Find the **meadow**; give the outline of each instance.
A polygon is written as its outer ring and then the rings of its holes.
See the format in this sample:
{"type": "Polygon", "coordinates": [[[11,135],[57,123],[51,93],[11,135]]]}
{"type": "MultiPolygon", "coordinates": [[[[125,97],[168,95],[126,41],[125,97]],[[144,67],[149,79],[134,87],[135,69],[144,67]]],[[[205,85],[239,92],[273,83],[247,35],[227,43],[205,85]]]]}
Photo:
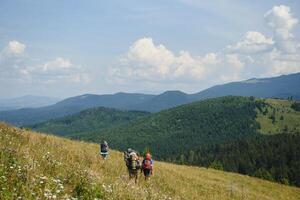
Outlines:
{"type": "Polygon", "coordinates": [[[300,189],[295,187],[287,186],[247,176],[210,169],[182,165],[178,165],[155,161],[154,176],[146,183],[140,175],[138,185],[128,179],[127,170],[123,160],[122,153],[115,151],[110,151],[110,156],[108,160],[102,160],[98,153],[100,147],[96,144],[71,140],[49,135],[45,135],[24,130],[9,126],[5,124],[0,124],[0,199],[122,199],[197,199],[201,200],[220,199],[245,199],[254,200],[283,199],[300,199],[300,189]]]}

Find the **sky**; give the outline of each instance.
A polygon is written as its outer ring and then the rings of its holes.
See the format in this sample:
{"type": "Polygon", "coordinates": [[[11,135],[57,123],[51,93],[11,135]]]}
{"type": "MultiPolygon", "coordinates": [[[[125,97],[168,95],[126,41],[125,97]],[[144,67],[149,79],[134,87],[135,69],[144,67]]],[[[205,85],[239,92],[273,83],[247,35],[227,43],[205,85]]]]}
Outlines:
{"type": "Polygon", "coordinates": [[[112,0],[108,1],[92,0],[87,1],[71,0],[0,0],[0,98],[7,98],[28,95],[39,95],[63,98],[87,93],[102,94],[121,92],[158,93],[168,90],[179,90],[189,93],[195,93],[214,85],[253,78],[270,77],[293,73],[300,72],[300,1],[252,0],[247,1],[225,0],[200,1],[194,0],[112,0]]]}

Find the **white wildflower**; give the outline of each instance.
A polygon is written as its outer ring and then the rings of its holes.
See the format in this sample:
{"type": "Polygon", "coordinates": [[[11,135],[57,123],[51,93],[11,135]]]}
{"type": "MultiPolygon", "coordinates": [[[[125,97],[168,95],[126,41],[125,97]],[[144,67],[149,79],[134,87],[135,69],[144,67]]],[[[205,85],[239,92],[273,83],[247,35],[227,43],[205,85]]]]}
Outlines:
{"type": "Polygon", "coordinates": [[[59,187],[62,191],[64,188],[65,187],[61,184],[59,184],[59,187]]]}

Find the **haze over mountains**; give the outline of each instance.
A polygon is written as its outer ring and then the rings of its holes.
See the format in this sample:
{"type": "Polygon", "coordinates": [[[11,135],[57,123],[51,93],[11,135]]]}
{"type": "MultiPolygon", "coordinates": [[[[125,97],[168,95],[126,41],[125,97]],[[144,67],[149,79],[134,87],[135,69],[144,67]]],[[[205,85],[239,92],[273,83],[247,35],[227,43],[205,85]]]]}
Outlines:
{"type": "Polygon", "coordinates": [[[0,111],[7,110],[12,110],[24,108],[34,108],[51,105],[56,103],[62,99],[57,98],[41,96],[27,95],[25,96],[24,96],[13,98],[1,98],[0,101],[0,111]]]}
{"type": "Polygon", "coordinates": [[[104,107],[115,108],[125,110],[137,110],[142,111],[155,112],[196,101],[210,98],[230,95],[243,96],[250,96],[268,98],[285,98],[292,97],[295,99],[300,99],[300,73],[286,75],[270,78],[254,79],[238,82],[234,82],[222,85],[215,86],[194,94],[187,94],[180,91],[168,91],[158,95],[130,93],[119,93],[108,95],[101,95],[87,94],[68,98],[53,105],[37,108],[26,108],[17,110],[0,112],[0,120],[8,122],[19,126],[33,124],[76,113],[89,108],[102,106],[104,107]]]}

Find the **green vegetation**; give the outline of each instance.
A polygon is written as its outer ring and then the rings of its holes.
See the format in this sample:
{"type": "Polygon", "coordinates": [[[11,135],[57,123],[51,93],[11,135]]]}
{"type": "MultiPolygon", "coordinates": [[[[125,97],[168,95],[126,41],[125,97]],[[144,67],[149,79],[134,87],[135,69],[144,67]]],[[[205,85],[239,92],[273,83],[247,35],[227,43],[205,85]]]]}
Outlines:
{"type": "Polygon", "coordinates": [[[291,106],[291,108],[295,110],[296,111],[300,111],[300,102],[293,102],[291,106]]]}
{"type": "Polygon", "coordinates": [[[297,106],[300,102],[294,102],[286,100],[272,99],[267,99],[265,100],[257,100],[263,102],[264,106],[257,109],[257,117],[256,119],[260,126],[259,132],[265,134],[291,133],[300,133],[300,113],[297,109],[297,106]]]}
{"type": "MultiPolygon", "coordinates": [[[[300,198],[300,189],[242,175],[210,169],[164,163],[165,162],[154,162],[154,175],[147,184],[140,176],[139,181],[136,185],[127,178],[127,171],[121,153],[112,151],[108,160],[104,161],[98,157],[99,148],[97,144],[91,144],[83,142],[78,142],[47,135],[38,134],[11,127],[0,123],[0,199],[70,199],[74,198],[81,199],[156,199],[175,200],[179,199],[188,200],[192,199],[203,200],[221,199],[224,200],[266,200],[270,199],[279,200],[284,200],[286,199],[295,200],[300,198]]],[[[259,172],[264,174],[264,171],[259,172]]]]}
{"type": "MultiPolygon", "coordinates": [[[[181,106],[144,117],[140,117],[134,121],[108,129],[90,132],[85,132],[84,122],[79,131],[73,130],[71,125],[68,130],[60,130],[66,136],[73,138],[89,141],[99,142],[104,139],[109,141],[110,145],[115,149],[124,150],[129,147],[133,147],[142,152],[146,148],[150,149],[154,154],[156,159],[183,164],[190,164],[246,174],[263,178],[270,180],[288,184],[300,186],[300,178],[297,176],[299,164],[293,160],[297,159],[298,153],[300,124],[300,112],[296,111],[292,108],[293,101],[268,99],[256,99],[252,97],[237,97],[229,96],[197,102],[190,104],[181,106]],[[86,134],[71,135],[69,130],[79,133],[81,132],[86,134]]],[[[45,130],[41,125],[37,130],[62,134],[49,126],[45,130]]],[[[96,124],[101,124],[104,119],[100,120],[93,119],[96,124]]],[[[79,118],[77,128],[81,125],[79,118]]],[[[86,118],[87,119],[83,121],[93,120],[86,118]]]]}
{"type": "Polygon", "coordinates": [[[129,146],[133,146],[141,151],[146,147],[149,147],[159,159],[168,159],[175,160],[178,155],[183,154],[200,146],[206,144],[211,144],[220,143],[234,139],[244,138],[255,134],[259,126],[258,122],[255,119],[256,114],[255,109],[257,102],[245,97],[223,97],[194,103],[159,112],[150,116],[142,118],[134,122],[112,129],[107,130],[97,134],[87,135],[84,139],[95,141],[100,141],[105,138],[110,141],[112,147],[123,150],[129,146]]]}
{"type": "Polygon", "coordinates": [[[120,111],[115,109],[109,108],[100,107],[98,108],[91,108],[76,114],[61,118],[38,124],[32,126],[30,127],[34,129],[42,132],[49,133],[54,133],[57,135],[69,137],[74,139],[80,139],[87,135],[106,129],[118,126],[127,123],[144,116],[146,116],[150,113],[139,111],[120,111]]]}
{"type": "Polygon", "coordinates": [[[299,159],[300,155],[300,150],[299,146],[300,142],[300,135],[288,134],[278,134],[273,136],[261,135],[257,135],[257,136],[245,139],[234,140],[226,143],[211,145],[203,145],[195,152],[192,161],[187,159],[191,156],[185,153],[184,158],[187,162],[186,163],[195,165],[206,166],[216,169],[241,173],[242,174],[246,174],[269,180],[291,185],[300,186],[300,163],[299,159]]]}

